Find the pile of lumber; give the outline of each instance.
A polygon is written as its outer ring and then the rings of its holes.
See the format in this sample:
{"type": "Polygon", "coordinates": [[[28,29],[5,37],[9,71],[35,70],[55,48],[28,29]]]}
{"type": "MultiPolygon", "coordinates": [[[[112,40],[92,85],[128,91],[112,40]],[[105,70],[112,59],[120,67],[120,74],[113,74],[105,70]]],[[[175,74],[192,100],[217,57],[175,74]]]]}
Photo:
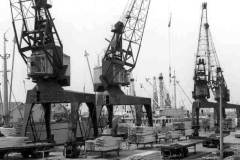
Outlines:
{"type": "Polygon", "coordinates": [[[125,134],[127,135],[129,130],[130,127],[131,129],[132,125],[133,124],[125,123],[120,123],[119,122],[118,127],[117,133],[118,135],[125,134]]]}
{"type": "Polygon", "coordinates": [[[185,130],[185,136],[191,136],[193,133],[193,129],[189,129],[185,130]]]}
{"type": "Polygon", "coordinates": [[[185,128],[185,124],[182,122],[174,122],[173,125],[173,129],[176,130],[184,130],[185,128]]]}
{"type": "Polygon", "coordinates": [[[129,134],[129,139],[130,143],[142,144],[155,142],[156,140],[156,136],[155,129],[153,127],[141,126],[141,127],[139,126],[131,128],[130,135],[129,134]]]}
{"type": "Polygon", "coordinates": [[[236,131],[231,133],[230,135],[234,134],[235,138],[240,138],[240,130],[238,130],[236,131]]]}
{"type": "Polygon", "coordinates": [[[0,143],[1,141],[0,146],[0,148],[15,147],[17,147],[25,145],[27,140],[28,140],[28,137],[0,137],[0,143]]]}
{"type": "Polygon", "coordinates": [[[235,138],[240,138],[240,131],[237,131],[235,134],[235,138]]]}
{"type": "Polygon", "coordinates": [[[95,145],[96,141],[94,140],[87,140],[89,141],[85,141],[85,149],[88,151],[94,151],[95,149],[95,145]]]}
{"type": "Polygon", "coordinates": [[[1,133],[5,136],[16,136],[17,134],[17,132],[15,128],[8,128],[0,127],[0,129],[1,133]]]}
{"type": "Polygon", "coordinates": [[[19,123],[14,123],[13,126],[15,128],[16,132],[16,136],[20,136],[23,128],[23,122],[17,122],[19,123]]]}
{"type": "Polygon", "coordinates": [[[101,136],[103,137],[100,137],[94,140],[90,140],[85,142],[85,146],[87,151],[104,151],[115,150],[120,149],[121,144],[122,140],[120,137],[105,136],[101,136]]]}
{"type": "Polygon", "coordinates": [[[119,137],[105,136],[103,136],[96,139],[95,151],[104,151],[111,150],[120,149],[122,139],[119,137]]]}
{"type": "Polygon", "coordinates": [[[171,134],[171,138],[175,139],[173,138],[179,138],[183,135],[181,131],[170,131],[169,133],[171,134]]]}
{"type": "Polygon", "coordinates": [[[159,151],[147,151],[137,154],[131,156],[124,159],[125,160],[160,160],[161,158],[161,152],[159,151]]]}

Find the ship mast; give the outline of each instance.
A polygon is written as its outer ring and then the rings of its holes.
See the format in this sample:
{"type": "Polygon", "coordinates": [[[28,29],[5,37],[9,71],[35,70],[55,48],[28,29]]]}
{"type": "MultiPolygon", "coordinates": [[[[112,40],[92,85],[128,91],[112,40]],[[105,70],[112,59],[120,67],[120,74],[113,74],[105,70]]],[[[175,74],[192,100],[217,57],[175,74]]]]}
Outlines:
{"type": "Polygon", "coordinates": [[[6,42],[8,41],[6,37],[6,32],[4,33],[3,42],[4,48],[3,55],[0,55],[0,56],[3,60],[3,94],[4,92],[3,97],[4,95],[3,100],[3,112],[4,124],[5,126],[9,126],[10,117],[9,116],[9,112],[8,95],[8,89],[7,82],[8,84],[7,73],[7,59],[8,59],[10,55],[6,53],[6,42]]]}

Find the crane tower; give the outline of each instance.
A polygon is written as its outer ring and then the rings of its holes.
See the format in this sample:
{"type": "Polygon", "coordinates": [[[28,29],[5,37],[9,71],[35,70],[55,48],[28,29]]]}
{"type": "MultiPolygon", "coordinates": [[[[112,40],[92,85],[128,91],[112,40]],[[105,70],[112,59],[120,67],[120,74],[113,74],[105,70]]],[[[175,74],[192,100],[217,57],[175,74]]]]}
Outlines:
{"type": "Polygon", "coordinates": [[[130,85],[130,74],[135,67],[138,59],[142,42],[150,5],[151,0],[131,0],[124,13],[121,19],[116,23],[114,25],[111,31],[113,35],[112,36],[111,40],[106,40],[108,41],[108,45],[103,57],[102,62],[102,66],[94,67],[94,91],[102,93],[98,99],[97,105],[101,106],[106,105],[108,109],[110,126],[111,126],[112,109],[113,105],[135,105],[137,121],[137,125],[141,125],[141,116],[139,116],[142,109],[141,109],[144,104],[149,120],[149,124],[152,125],[151,100],[147,98],[143,98],[134,96],[129,96],[125,95],[121,89],[121,87],[130,85]],[[102,99],[102,102],[99,100],[102,99]]]}
{"type": "MultiPolygon", "coordinates": [[[[59,35],[50,11],[52,4],[47,0],[10,0],[10,5],[12,16],[12,23],[18,49],[20,54],[27,66],[28,72],[28,76],[36,85],[32,90],[28,90],[27,94],[26,103],[24,114],[24,123],[22,131],[22,136],[30,136],[35,143],[43,140],[42,134],[36,129],[36,124],[34,121],[32,111],[36,104],[40,104],[44,111],[44,117],[47,142],[54,142],[54,136],[51,131],[51,125],[50,121],[51,113],[51,105],[58,103],[71,103],[71,114],[69,123],[68,141],[66,146],[70,148],[67,155],[70,157],[76,157],[78,153],[77,150],[77,131],[79,118],[78,111],[81,103],[86,103],[88,107],[92,124],[87,126],[93,127],[95,138],[98,134],[97,121],[96,117],[95,96],[94,94],[81,93],[81,92],[66,91],[61,87],[70,85],[70,57],[63,53],[63,45],[59,35]]],[[[88,138],[87,135],[81,135],[84,139],[88,138]]]]}
{"type": "Polygon", "coordinates": [[[199,122],[199,108],[214,108],[215,123],[216,131],[218,130],[219,122],[219,116],[220,90],[220,86],[222,91],[221,94],[223,106],[223,117],[225,117],[225,108],[233,108],[239,110],[239,106],[237,105],[226,103],[230,100],[229,97],[229,90],[225,81],[223,73],[215,48],[210,30],[210,26],[208,20],[207,3],[202,3],[202,10],[198,42],[197,51],[195,55],[195,60],[194,79],[193,77],[194,83],[194,89],[192,93],[192,96],[194,100],[192,108],[192,126],[194,130],[194,135],[198,136],[199,122]],[[213,95],[213,99],[217,102],[210,102],[207,100],[211,98],[211,95],[213,95]]]}

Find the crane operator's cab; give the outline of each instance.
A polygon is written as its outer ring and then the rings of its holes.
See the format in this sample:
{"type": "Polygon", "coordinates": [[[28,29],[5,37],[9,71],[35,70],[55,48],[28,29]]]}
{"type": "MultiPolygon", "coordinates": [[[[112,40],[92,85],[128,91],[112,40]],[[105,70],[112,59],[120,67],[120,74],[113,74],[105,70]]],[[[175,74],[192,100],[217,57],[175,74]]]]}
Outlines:
{"type": "Polygon", "coordinates": [[[198,59],[197,64],[197,69],[195,70],[194,81],[195,82],[194,87],[194,91],[192,93],[194,99],[206,98],[210,98],[209,88],[208,87],[208,83],[207,79],[205,66],[206,64],[204,60],[205,59],[198,59]]]}
{"type": "Polygon", "coordinates": [[[118,21],[114,26],[111,32],[113,32],[113,36],[111,41],[110,42],[107,50],[103,59],[102,60],[102,66],[101,66],[94,68],[94,91],[101,92],[105,91],[108,88],[114,86],[128,86],[130,83],[130,72],[123,66],[129,65],[131,65],[126,63],[124,54],[131,52],[132,51],[125,51],[123,48],[123,36],[122,38],[124,31],[124,23],[120,21],[118,21]]]}
{"type": "Polygon", "coordinates": [[[105,91],[107,86],[126,86],[130,85],[130,72],[126,71],[121,64],[116,63],[112,63],[112,62],[107,60],[105,61],[104,61],[102,66],[95,67],[94,70],[94,91],[101,92],[105,91]]]}
{"type": "Polygon", "coordinates": [[[40,50],[33,51],[32,54],[28,60],[28,76],[35,82],[39,80],[45,80],[45,81],[53,79],[57,80],[58,83],[62,86],[69,86],[70,84],[70,57],[67,55],[63,54],[62,48],[57,46],[53,47],[46,47],[45,50],[40,49],[40,50]],[[62,64],[61,70],[59,70],[57,62],[63,63],[62,64]],[[60,57],[55,55],[60,54],[60,57]],[[62,58],[58,61],[57,58],[62,58]]]}

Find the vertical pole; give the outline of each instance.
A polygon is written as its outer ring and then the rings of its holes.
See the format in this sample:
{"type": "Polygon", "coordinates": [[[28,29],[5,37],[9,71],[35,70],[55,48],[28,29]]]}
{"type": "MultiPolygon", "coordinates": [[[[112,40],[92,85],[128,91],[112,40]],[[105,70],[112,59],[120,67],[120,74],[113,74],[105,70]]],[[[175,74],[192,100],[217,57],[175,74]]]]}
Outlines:
{"type": "Polygon", "coordinates": [[[164,89],[163,84],[163,77],[162,73],[160,73],[159,78],[159,86],[160,100],[160,108],[163,108],[164,106],[164,92],[163,94],[164,90],[163,87],[164,89]]]}
{"type": "Polygon", "coordinates": [[[174,106],[176,110],[177,107],[177,103],[176,90],[176,74],[174,69],[174,77],[173,75],[174,81],[174,106]]]}
{"type": "Polygon", "coordinates": [[[4,34],[4,52],[3,56],[1,56],[3,60],[3,90],[4,96],[3,100],[4,114],[4,120],[5,126],[8,126],[9,124],[10,119],[9,118],[9,114],[8,99],[8,94],[7,79],[7,58],[9,58],[9,56],[6,52],[6,43],[8,40],[6,38],[6,31],[4,34]]]}
{"type": "Polygon", "coordinates": [[[220,120],[220,160],[224,159],[223,158],[223,122],[222,124],[223,120],[223,114],[222,116],[223,111],[222,108],[223,110],[222,101],[222,83],[220,80],[220,116],[219,114],[220,120]]]}
{"type": "Polygon", "coordinates": [[[158,95],[157,86],[156,82],[156,78],[154,75],[153,80],[153,87],[152,85],[153,89],[153,110],[152,108],[153,113],[156,113],[156,110],[159,110],[158,95]]]}

